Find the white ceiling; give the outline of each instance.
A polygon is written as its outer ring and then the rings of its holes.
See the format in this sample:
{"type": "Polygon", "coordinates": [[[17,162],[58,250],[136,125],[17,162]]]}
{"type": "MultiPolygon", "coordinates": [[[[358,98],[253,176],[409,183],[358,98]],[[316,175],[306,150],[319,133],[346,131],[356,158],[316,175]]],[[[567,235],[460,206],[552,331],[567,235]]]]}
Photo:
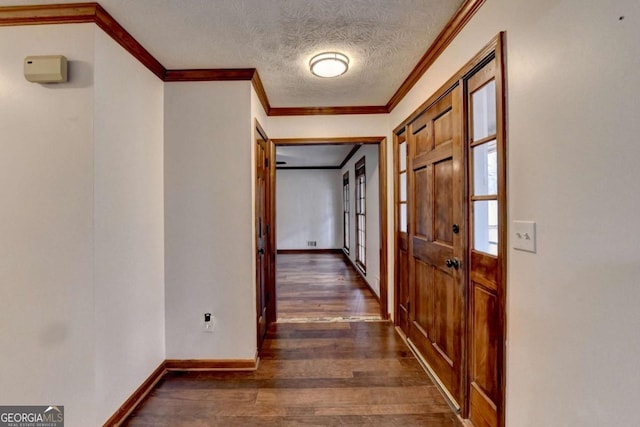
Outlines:
{"type": "Polygon", "coordinates": [[[297,167],[339,167],[346,157],[356,144],[344,144],[340,145],[319,145],[297,146],[276,146],[276,159],[278,162],[283,161],[288,162],[284,165],[277,165],[282,168],[297,167]]]}
{"type": "MultiPolygon", "coordinates": [[[[272,107],[366,106],[386,104],[464,0],[99,0],[100,4],[167,69],[216,68],[257,68],[272,107]],[[343,52],[351,58],[350,70],[343,76],[332,79],[321,79],[310,74],[307,63],[313,55],[326,50],[343,52]]],[[[74,3],[67,0],[0,0],[0,5],[74,3]]]]}

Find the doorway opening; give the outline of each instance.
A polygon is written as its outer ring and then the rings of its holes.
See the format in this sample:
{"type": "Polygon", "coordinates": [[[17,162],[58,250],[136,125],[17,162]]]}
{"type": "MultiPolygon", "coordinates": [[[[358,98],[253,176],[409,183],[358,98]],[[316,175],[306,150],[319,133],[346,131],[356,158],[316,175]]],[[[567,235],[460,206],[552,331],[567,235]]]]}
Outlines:
{"type": "Polygon", "coordinates": [[[273,162],[274,178],[271,194],[274,206],[274,231],[273,236],[276,259],[273,278],[275,282],[276,318],[278,322],[378,321],[388,319],[386,271],[386,137],[355,137],[350,138],[298,139],[273,139],[276,162],[273,162]]]}

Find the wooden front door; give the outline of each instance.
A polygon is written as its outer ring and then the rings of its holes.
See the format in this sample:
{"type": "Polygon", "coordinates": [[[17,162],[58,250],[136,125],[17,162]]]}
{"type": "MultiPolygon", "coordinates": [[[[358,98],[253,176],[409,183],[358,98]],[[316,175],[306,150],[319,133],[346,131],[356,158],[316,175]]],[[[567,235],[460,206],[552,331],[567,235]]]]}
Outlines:
{"type": "Polygon", "coordinates": [[[410,308],[409,338],[422,354],[433,371],[458,405],[462,404],[464,395],[463,376],[464,264],[464,235],[462,231],[464,219],[464,151],[462,143],[461,92],[460,85],[456,85],[408,125],[409,167],[409,204],[411,211],[409,218],[410,308]]]}
{"type": "Polygon", "coordinates": [[[269,149],[266,137],[258,127],[256,133],[256,178],[255,209],[256,267],[257,323],[257,332],[258,348],[260,348],[266,332],[268,323],[267,314],[269,299],[268,287],[270,278],[270,266],[269,257],[270,251],[268,233],[269,228],[268,189],[270,173],[269,162],[269,149]]]}

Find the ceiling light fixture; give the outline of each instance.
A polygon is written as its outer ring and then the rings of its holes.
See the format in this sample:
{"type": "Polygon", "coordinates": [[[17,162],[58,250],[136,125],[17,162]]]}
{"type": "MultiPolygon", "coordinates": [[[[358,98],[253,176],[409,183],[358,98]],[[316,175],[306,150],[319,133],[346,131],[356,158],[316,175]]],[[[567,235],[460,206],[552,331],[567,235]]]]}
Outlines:
{"type": "Polygon", "coordinates": [[[328,78],[340,76],[348,70],[349,63],[349,59],[346,55],[336,52],[327,52],[316,55],[309,62],[311,72],[318,77],[328,78]]]}

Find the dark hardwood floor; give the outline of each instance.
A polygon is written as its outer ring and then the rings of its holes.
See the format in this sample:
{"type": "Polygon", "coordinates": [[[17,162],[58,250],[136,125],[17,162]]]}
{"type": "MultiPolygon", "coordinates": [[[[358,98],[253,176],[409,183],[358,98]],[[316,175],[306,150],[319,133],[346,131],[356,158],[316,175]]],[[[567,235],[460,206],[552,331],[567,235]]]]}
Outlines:
{"type": "Polygon", "coordinates": [[[287,321],[309,319],[329,319],[350,318],[371,319],[380,318],[380,306],[378,301],[363,279],[350,262],[341,254],[277,254],[277,315],[279,321],[287,321]]]}
{"type": "Polygon", "coordinates": [[[159,383],[145,403],[132,414],[124,425],[135,426],[293,426],[303,425],[324,426],[358,425],[367,426],[405,426],[458,427],[462,426],[391,324],[387,322],[329,322],[325,323],[277,323],[270,326],[263,346],[259,368],[252,372],[170,372],[159,383]]]}

